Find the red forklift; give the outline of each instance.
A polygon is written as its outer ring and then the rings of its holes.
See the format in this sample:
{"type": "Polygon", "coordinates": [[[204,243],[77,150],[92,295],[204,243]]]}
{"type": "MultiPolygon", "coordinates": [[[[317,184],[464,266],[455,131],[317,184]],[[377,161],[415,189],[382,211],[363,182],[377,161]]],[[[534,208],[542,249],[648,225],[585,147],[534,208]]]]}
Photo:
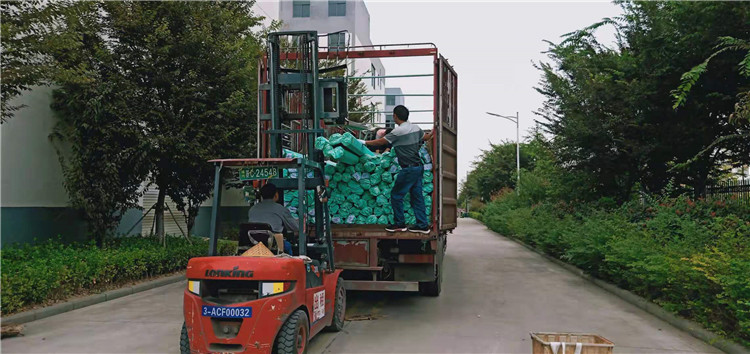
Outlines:
{"type": "Polygon", "coordinates": [[[346,118],[346,78],[322,78],[318,66],[318,34],[314,31],[274,32],[268,36],[267,73],[270,81],[262,87],[268,100],[270,129],[263,130],[269,139],[269,157],[263,158],[217,159],[209,161],[215,165],[215,179],[211,220],[209,256],[190,259],[187,268],[188,286],[184,293],[184,321],[180,341],[181,353],[250,353],[305,353],[309,339],[324,329],[339,331],[343,328],[346,305],[346,292],[341,275],[335,264],[322,152],[314,148],[314,138],[324,135],[323,123],[343,123],[346,118]],[[252,223],[241,224],[238,245],[238,254],[261,242],[278,256],[269,257],[217,256],[218,214],[224,180],[230,180],[256,190],[261,183],[273,183],[282,193],[298,193],[299,200],[304,201],[309,191],[314,194],[314,206],[303,202],[298,206],[299,237],[286,237],[295,251],[281,254],[285,246],[274,239],[269,225],[252,223]],[[291,132],[305,136],[307,156],[298,158],[284,158],[283,153],[283,137],[291,132]],[[296,57],[294,61],[281,60],[282,47],[293,46],[296,57]],[[286,109],[288,99],[293,99],[297,108],[293,113],[286,109]],[[302,122],[300,129],[287,129],[290,122],[302,122]],[[314,207],[316,218],[308,218],[308,207],[314,207]],[[295,177],[285,177],[283,171],[296,171],[295,177]]]}

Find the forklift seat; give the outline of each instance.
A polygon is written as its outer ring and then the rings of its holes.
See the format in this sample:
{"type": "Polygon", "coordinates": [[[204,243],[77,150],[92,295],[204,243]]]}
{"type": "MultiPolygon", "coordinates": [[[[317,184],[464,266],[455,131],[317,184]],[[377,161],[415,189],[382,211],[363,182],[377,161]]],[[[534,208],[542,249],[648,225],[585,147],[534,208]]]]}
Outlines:
{"type": "Polygon", "coordinates": [[[250,248],[262,242],[269,250],[276,251],[277,254],[283,252],[283,237],[278,237],[276,233],[273,232],[271,226],[266,223],[242,223],[240,226],[240,230],[238,240],[238,253],[240,254],[250,248]]]}

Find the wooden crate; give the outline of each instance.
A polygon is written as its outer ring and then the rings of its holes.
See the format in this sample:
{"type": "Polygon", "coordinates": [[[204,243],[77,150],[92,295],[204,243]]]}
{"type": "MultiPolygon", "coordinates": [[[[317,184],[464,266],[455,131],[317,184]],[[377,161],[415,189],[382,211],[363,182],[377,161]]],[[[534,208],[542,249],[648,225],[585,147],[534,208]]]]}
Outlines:
{"type": "Polygon", "coordinates": [[[608,354],[613,353],[614,343],[599,335],[586,333],[564,333],[542,332],[530,333],[532,341],[532,354],[577,354],[576,349],[577,343],[581,343],[581,349],[580,354],[608,354]],[[559,343],[557,346],[557,351],[553,351],[554,343],[559,343]],[[563,342],[565,346],[565,352],[562,348],[563,342]]]}

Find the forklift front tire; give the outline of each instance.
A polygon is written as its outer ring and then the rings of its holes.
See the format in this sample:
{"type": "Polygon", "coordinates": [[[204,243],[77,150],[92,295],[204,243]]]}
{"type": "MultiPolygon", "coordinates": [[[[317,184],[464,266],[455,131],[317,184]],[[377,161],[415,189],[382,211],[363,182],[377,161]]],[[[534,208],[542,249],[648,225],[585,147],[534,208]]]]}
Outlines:
{"type": "Polygon", "coordinates": [[[345,281],[341,278],[338,278],[336,287],[336,291],[332,324],[326,328],[327,331],[334,332],[338,332],[342,330],[344,326],[345,321],[346,301],[346,290],[343,283],[345,281]]]}
{"type": "Polygon", "coordinates": [[[189,354],[191,353],[190,348],[188,334],[186,327],[186,324],[183,322],[180,339],[180,353],[183,354],[189,354]]]}
{"type": "Polygon", "coordinates": [[[307,347],[309,340],[309,327],[307,315],[303,310],[296,310],[287,320],[282,326],[276,339],[275,349],[274,353],[279,354],[303,354],[307,352],[307,347]]]}

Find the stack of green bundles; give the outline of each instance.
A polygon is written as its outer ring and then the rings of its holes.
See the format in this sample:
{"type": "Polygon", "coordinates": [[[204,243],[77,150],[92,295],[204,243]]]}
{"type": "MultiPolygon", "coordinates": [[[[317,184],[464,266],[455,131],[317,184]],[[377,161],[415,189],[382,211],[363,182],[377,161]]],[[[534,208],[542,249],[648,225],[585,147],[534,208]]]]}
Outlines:
{"type": "MultiPolygon", "coordinates": [[[[315,140],[315,147],[323,151],[327,159],[324,174],[329,183],[330,196],[328,204],[333,224],[387,224],[393,222],[393,214],[390,203],[390,194],[397,174],[400,169],[394,152],[375,154],[349,133],[343,134],[332,134],[328,139],[320,137],[315,140]]],[[[425,198],[426,213],[429,219],[432,208],[433,177],[431,159],[428,150],[423,146],[419,152],[424,164],[423,181],[423,191],[425,198]]],[[[299,202],[297,194],[286,192],[283,201],[295,217],[299,202]]],[[[406,194],[404,207],[407,224],[414,224],[416,220],[409,204],[410,196],[406,194]]],[[[308,191],[307,202],[309,216],[314,217],[313,191],[308,191]]],[[[301,155],[285,149],[285,157],[301,157],[301,155]]],[[[296,177],[296,170],[283,171],[285,176],[296,177]]]]}

